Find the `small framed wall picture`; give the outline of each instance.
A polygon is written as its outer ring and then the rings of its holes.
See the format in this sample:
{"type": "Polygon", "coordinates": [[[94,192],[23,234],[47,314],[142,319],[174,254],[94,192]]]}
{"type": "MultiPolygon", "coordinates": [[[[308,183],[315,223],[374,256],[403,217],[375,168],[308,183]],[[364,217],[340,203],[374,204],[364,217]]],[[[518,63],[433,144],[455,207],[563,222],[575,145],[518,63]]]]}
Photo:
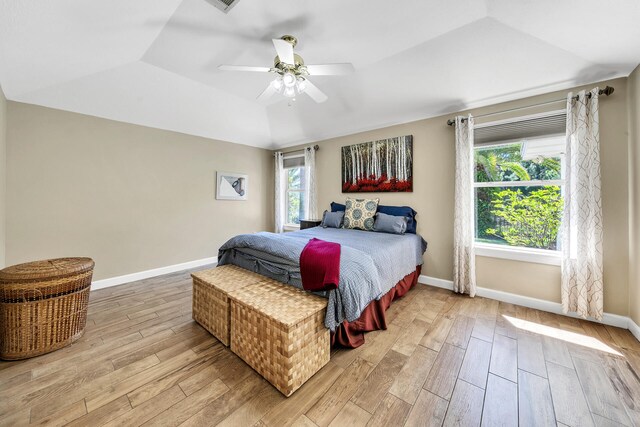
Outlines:
{"type": "Polygon", "coordinates": [[[247,200],[248,184],[248,175],[230,172],[226,172],[216,171],[216,199],[221,200],[247,200]]]}

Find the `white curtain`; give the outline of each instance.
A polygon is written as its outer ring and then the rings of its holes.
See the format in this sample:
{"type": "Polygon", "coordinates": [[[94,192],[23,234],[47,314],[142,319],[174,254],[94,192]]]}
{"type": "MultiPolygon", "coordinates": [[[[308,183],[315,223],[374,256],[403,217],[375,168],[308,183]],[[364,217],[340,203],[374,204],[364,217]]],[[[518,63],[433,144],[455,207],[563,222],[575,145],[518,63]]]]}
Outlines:
{"type": "Polygon", "coordinates": [[[583,317],[591,316],[598,320],[602,320],[603,310],[603,267],[602,244],[603,237],[601,193],[598,103],[599,87],[590,92],[580,91],[576,101],[572,92],[567,95],[567,125],[565,154],[566,158],[564,204],[564,215],[562,227],[562,283],[561,294],[564,313],[574,312],[583,317]]]}
{"type": "Polygon", "coordinates": [[[304,162],[305,180],[305,191],[306,195],[304,206],[304,211],[305,219],[314,219],[318,218],[317,205],[317,189],[316,176],[315,157],[316,151],[314,147],[308,147],[304,150],[305,156],[304,162]]]}
{"type": "Polygon", "coordinates": [[[283,152],[276,152],[275,155],[275,225],[275,233],[282,233],[284,230],[285,217],[286,213],[285,200],[286,191],[285,186],[285,174],[283,162],[283,152]]]}
{"type": "Polygon", "coordinates": [[[453,290],[459,293],[468,293],[471,297],[475,296],[476,287],[474,239],[475,218],[473,181],[474,177],[473,145],[474,119],[470,114],[467,118],[456,117],[455,123],[456,147],[455,183],[454,238],[454,257],[453,290]]]}

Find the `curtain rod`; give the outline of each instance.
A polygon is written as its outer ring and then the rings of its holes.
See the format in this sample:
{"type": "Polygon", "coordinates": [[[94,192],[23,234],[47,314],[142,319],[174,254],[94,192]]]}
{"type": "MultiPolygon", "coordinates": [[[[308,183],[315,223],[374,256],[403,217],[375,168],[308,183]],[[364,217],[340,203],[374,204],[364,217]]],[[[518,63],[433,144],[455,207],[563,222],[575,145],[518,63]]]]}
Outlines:
{"type": "MultiPolygon", "coordinates": [[[[316,151],[318,151],[320,147],[317,144],[311,147],[306,147],[296,150],[289,151],[285,152],[281,152],[281,154],[288,154],[303,151],[306,149],[310,149],[312,148],[316,151]]],[[[274,157],[276,154],[277,153],[274,153],[274,157]]]]}
{"type": "MultiPolygon", "coordinates": [[[[510,109],[474,116],[474,118],[479,118],[502,114],[504,113],[537,107],[562,102],[566,102],[566,98],[564,99],[559,99],[526,106],[522,107],[518,107],[510,109]]],[[[610,86],[607,86],[603,89],[599,89],[599,95],[603,95],[610,96],[614,92],[614,88],[610,86]]],[[[450,119],[447,121],[447,125],[451,126],[455,125],[455,119],[450,119]]],[[[579,96],[577,95],[572,98],[573,99],[578,100],[579,96]]],[[[591,98],[591,93],[587,93],[587,98],[591,98]]],[[[464,118],[461,120],[464,121],[468,119],[464,118]]]]}

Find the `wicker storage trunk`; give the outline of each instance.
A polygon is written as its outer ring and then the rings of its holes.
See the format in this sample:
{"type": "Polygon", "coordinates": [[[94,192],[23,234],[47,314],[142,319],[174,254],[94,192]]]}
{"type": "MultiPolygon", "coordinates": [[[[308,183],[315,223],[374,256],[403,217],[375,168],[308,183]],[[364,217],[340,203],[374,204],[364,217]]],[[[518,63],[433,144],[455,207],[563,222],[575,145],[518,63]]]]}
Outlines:
{"type": "Polygon", "coordinates": [[[230,294],[232,319],[231,324],[231,350],[252,367],[286,396],[289,396],[325,365],[329,362],[330,352],[330,335],[324,324],[327,303],[326,299],[304,292],[293,287],[269,280],[256,286],[246,287],[230,294]]]}
{"type": "Polygon", "coordinates": [[[228,296],[229,292],[266,280],[267,278],[245,269],[232,265],[224,265],[212,269],[200,271],[192,274],[193,283],[192,314],[193,319],[228,347],[230,342],[230,305],[228,296]]]}
{"type": "Polygon", "coordinates": [[[20,264],[0,270],[0,358],[8,360],[24,359],[50,352],[71,344],[82,336],[86,325],[88,300],[94,266],[94,262],[89,258],[63,258],[20,264]]]}

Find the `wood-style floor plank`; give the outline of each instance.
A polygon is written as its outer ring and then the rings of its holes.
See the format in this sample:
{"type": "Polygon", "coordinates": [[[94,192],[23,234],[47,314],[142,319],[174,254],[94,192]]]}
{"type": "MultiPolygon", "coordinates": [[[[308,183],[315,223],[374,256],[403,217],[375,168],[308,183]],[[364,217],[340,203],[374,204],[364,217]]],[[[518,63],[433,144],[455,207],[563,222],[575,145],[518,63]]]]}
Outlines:
{"type": "Polygon", "coordinates": [[[292,427],[319,427],[314,423],[309,419],[309,418],[304,415],[301,415],[292,425],[292,427]]]}
{"type": "Polygon", "coordinates": [[[444,426],[480,426],[483,405],[484,395],[484,390],[462,380],[458,380],[455,387],[444,421],[444,426]]]}
{"type": "Polygon", "coordinates": [[[490,362],[492,345],[488,342],[475,338],[471,338],[459,373],[458,378],[485,390],[490,362]]]}
{"type": "Polygon", "coordinates": [[[70,426],[76,427],[89,426],[101,426],[118,417],[132,410],[132,408],[127,397],[123,396],[98,409],[79,418],[68,424],[70,426]]]}
{"type": "Polygon", "coordinates": [[[401,329],[398,325],[389,325],[386,331],[378,331],[378,335],[376,338],[376,346],[365,346],[365,347],[359,357],[360,357],[368,361],[374,365],[377,365],[386,355],[388,351],[395,343],[399,336],[401,329]]]}
{"type": "Polygon", "coordinates": [[[30,408],[26,408],[18,409],[8,414],[3,415],[0,419],[0,426],[5,426],[9,427],[18,426],[24,426],[29,425],[30,421],[30,408]]]}
{"type": "Polygon", "coordinates": [[[70,383],[63,384],[59,390],[54,388],[46,395],[40,395],[40,399],[31,399],[31,414],[34,419],[40,419],[48,416],[61,406],[63,406],[70,401],[76,401],[84,398],[86,400],[87,395],[96,392],[109,390],[113,384],[156,365],[160,362],[154,354],[146,358],[121,369],[96,378],[92,378],[91,381],[85,381],[69,384],[70,383]],[[64,393],[58,392],[64,389],[64,393]],[[69,387],[73,384],[73,388],[69,387]]]}
{"type": "Polygon", "coordinates": [[[635,423],[640,426],[640,377],[636,374],[631,365],[627,360],[615,357],[606,357],[604,368],[609,379],[626,409],[628,414],[632,420],[639,420],[635,423]]]}
{"type": "Polygon", "coordinates": [[[256,423],[272,408],[285,399],[274,387],[264,387],[264,390],[247,401],[233,412],[221,422],[218,426],[230,427],[243,426],[250,426],[256,423]]]}
{"type": "Polygon", "coordinates": [[[431,324],[425,321],[418,319],[414,319],[412,323],[405,328],[405,330],[400,337],[395,343],[392,349],[407,356],[411,356],[431,324]]]}
{"type": "Polygon", "coordinates": [[[445,342],[461,348],[466,349],[473,330],[474,329],[475,319],[461,314],[456,317],[445,342]]]}
{"type": "Polygon", "coordinates": [[[405,426],[410,427],[426,426],[433,427],[440,426],[443,424],[448,405],[448,401],[428,391],[423,389],[417,399],[411,410],[405,426]]]}
{"type": "Polygon", "coordinates": [[[138,406],[124,413],[117,417],[112,418],[105,426],[110,427],[117,427],[125,425],[140,425],[153,418],[157,415],[163,412],[182,400],[186,397],[179,387],[175,386],[167,390],[146,401],[138,406]]]}
{"type": "Polygon", "coordinates": [[[622,425],[619,423],[614,421],[600,416],[596,414],[593,414],[594,421],[596,426],[599,427],[619,427],[622,425]]]}
{"type": "Polygon", "coordinates": [[[548,362],[547,369],[555,413],[557,421],[570,426],[593,426],[593,420],[588,405],[584,396],[576,373],[574,369],[548,362]]]}
{"type": "Polygon", "coordinates": [[[543,335],[542,339],[544,356],[546,361],[554,363],[569,368],[573,369],[573,363],[567,346],[565,342],[561,340],[543,335]]]}
{"type": "Polygon", "coordinates": [[[432,324],[420,342],[420,345],[431,349],[435,351],[440,351],[445,341],[454,322],[451,318],[444,316],[439,316],[432,324]]]}
{"type": "Polygon", "coordinates": [[[515,318],[516,314],[516,306],[512,304],[503,302],[499,302],[498,307],[498,314],[496,318],[496,334],[506,336],[512,338],[517,338],[517,329],[509,320],[510,317],[515,318]]]}
{"type": "Polygon", "coordinates": [[[403,354],[390,350],[386,355],[374,369],[358,389],[352,399],[354,403],[371,413],[373,413],[393,383],[396,377],[406,362],[408,358],[403,354]]]}
{"type": "Polygon", "coordinates": [[[436,352],[419,345],[409,358],[397,376],[389,391],[393,395],[403,400],[411,405],[413,405],[419,394],[434,363],[437,356],[436,352]]]}
{"type": "Polygon", "coordinates": [[[425,389],[447,400],[449,400],[453,391],[463,359],[465,353],[463,349],[449,344],[445,344],[440,351],[424,385],[425,389]]]}
{"type": "Polygon", "coordinates": [[[44,425],[103,426],[173,425],[194,426],[307,426],[311,427],[381,425],[429,426],[456,425],[534,425],[583,426],[630,425],[640,418],[640,345],[628,331],[482,298],[471,298],[445,290],[419,285],[393,304],[387,315],[388,329],[366,334],[364,346],[354,350],[333,348],[330,363],[287,399],[227,348],[191,320],[191,284],[189,270],[91,292],[86,332],[79,341],[58,351],[27,360],[0,363],[0,426],[44,425]],[[547,335],[549,329],[536,330],[536,324],[574,333],[558,339],[559,334],[547,335]],[[526,320],[531,327],[526,332],[508,318],[526,320]],[[609,348],[595,349],[596,340],[609,348]]]}
{"type": "Polygon", "coordinates": [[[145,386],[149,386],[156,379],[167,375],[182,366],[188,365],[199,358],[192,350],[188,350],[183,353],[176,356],[168,361],[159,363],[148,369],[121,381],[109,389],[88,396],[85,399],[88,411],[92,411],[110,402],[123,395],[126,395],[140,387],[145,386]]]}
{"type": "Polygon", "coordinates": [[[627,414],[623,404],[610,381],[602,365],[577,357],[573,357],[574,364],[585,396],[590,408],[593,413],[616,422],[622,425],[628,426],[633,425],[627,414]]]}
{"type": "Polygon", "coordinates": [[[320,398],[342,374],[344,370],[330,361],[306,383],[291,396],[272,408],[261,420],[262,424],[268,426],[280,426],[289,425],[301,415],[307,412],[315,402],[317,402],[320,398]]]}
{"type": "MultiPolygon", "coordinates": [[[[224,394],[228,392],[229,388],[219,379],[216,380],[195,393],[188,399],[181,399],[171,405],[165,410],[158,413],[142,425],[148,426],[178,426],[224,394]]],[[[175,393],[179,396],[178,391],[182,392],[176,388],[175,393]]]]}
{"type": "Polygon", "coordinates": [[[517,349],[518,345],[518,340],[496,333],[494,339],[490,361],[490,372],[513,382],[517,383],[518,355],[517,349]]]}
{"type": "Polygon", "coordinates": [[[482,427],[503,426],[516,426],[518,423],[518,388],[517,384],[496,375],[489,374],[486,391],[482,419],[482,427]]]}
{"type": "MultiPolygon", "coordinates": [[[[218,353],[214,351],[221,347],[218,347],[209,352],[198,354],[189,349],[175,356],[176,358],[185,357],[191,357],[193,353],[197,357],[188,363],[186,360],[181,360],[178,366],[174,366],[164,365],[168,368],[163,369],[160,377],[153,379],[151,378],[157,374],[149,370],[145,371],[141,374],[147,381],[136,387],[139,383],[135,383],[135,379],[133,385],[127,384],[123,387],[131,390],[127,395],[132,406],[135,407],[163,392],[176,386],[182,381],[199,372],[209,366],[218,353]]],[[[163,365],[161,363],[158,368],[163,365]]]]}
{"type": "Polygon", "coordinates": [[[72,403],[61,408],[47,417],[36,421],[32,419],[30,425],[47,426],[64,426],[88,413],[84,400],[79,400],[79,401],[72,403]]]}
{"type": "Polygon", "coordinates": [[[444,305],[444,301],[433,298],[437,295],[431,295],[429,299],[424,299],[424,305],[420,313],[417,314],[416,319],[424,321],[430,324],[434,322],[438,317],[444,305]]]}
{"type": "Polygon", "coordinates": [[[518,333],[518,368],[545,378],[547,377],[546,367],[542,344],[540,336],[532,335],[525,333],[518,333]]]}
{"type": "MultiPolygon", "coordinates": [[[[480,317],[476,319],[474,325],[472,333],[472,337],[492,343],[496,325],[496,321],[495,316],[489,313],[480,314],[485,317],[480,317]]],[[[497,309],[497,304],[495,308],[497,309]]]]}
{"type": "Polygon", "coordinates": [[[618,328],[611,326],[604,326],[614,342],[620,347],[626,349],[638,349],[638,342],[629,330],[618,328]]]}
{"type": "Polygon", "coordinates": [[[189,418],[181,425],[190,426],[215,425],[221,422],[244,404],[250,397],[263,392],[267,388],[267,383],[255,373],[246,377],[240,382],[218,398],[209,403],[189,418]]]}
{"type": "Polygon", "coordinates": [[[355,427],[363,427],[367,425],[372,415],[368,412],[351,402],[347,402],[329,425],[329,427],[340,427],[344,426],[355,427]]]}
{"type": "Polygon", "coordinates": [[[385,427],[395,425],[402,426],[411,409],[411,404],[404,401],[389,393],[387,393],[384,397],[367,425],[371,427],[385,427]]]}
{"type": "Polygon", "coordinates": [[[343,407],[353,396],[372,370],[374,365],[363,359],[357,358],[343,373],[340,377],[329,389],[311,408],[305,415],[319,426],[325,426],[330,424],[336,415],[340,412],[343,407]]]}
{"type": "Polygon", "coordinates": [[[555,426],[556,422],[551,394],[548,381],[547,379],[523,370],[518,369],[518,392],[519,410],[519,425],[536,427],[547,426],[555,426]]]}

